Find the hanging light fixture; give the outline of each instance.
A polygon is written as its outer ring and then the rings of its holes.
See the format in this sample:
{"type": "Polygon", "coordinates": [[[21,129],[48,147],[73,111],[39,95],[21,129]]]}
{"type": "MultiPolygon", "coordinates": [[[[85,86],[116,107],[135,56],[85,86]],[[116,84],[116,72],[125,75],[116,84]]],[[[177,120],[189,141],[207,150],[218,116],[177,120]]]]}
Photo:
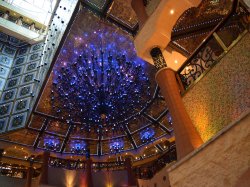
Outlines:
{"type": "Polygon", "coordinates": [[[142,142],[144,143],[149,142],[153,140],[154,140],[155,132],[152,128],[146,128],[146,129],[140,132],[140,137],[142,142]]]}
{"type": "Polygon", "coordinates": [[[124,143],[123,139],[117,139],[113,140],[110,144],[110,152],[112,153],[116,153],[114,154],[119,153],[124,150],[124,143]]]}
{"type": "Polygon", "coordinates": [[[71,149],[71,153],[78,154],[82,154],[86,153],[87,149],[86,147],[86,143],[84,141],[76,140],[74,141],[72,141],[70,145],[71,149]]]}
{"type": "Polygon", "coordinates": [[[54,151],[58,151],[60,148],[60,143],[59,139],[53,138],[55,137],[48,137],[50,136],[44,138],[44,143],[43,147],[48,150],[54,151]]]}
{"type": "Polygon", "coordinates": [[[93,126],[97,133],[101,133],[109,131],[121,130],[124,126],[124,122],[135,115],[135,111],[140,112],[150,98],[150,83],[149,79],[140,63],[131,62],[126,60],[126,56],[124,55],[116,54],[114,58],[112,54],[101,49],[101,50],[92,51],[84,50],[81,54],[76,50],[76,54],[80,54],[72,62],[65,62],[62,67],[54,71],[53,82],[51,92],[51,101],[53,109],[57,116],[68,119],[75,122],[80,122],[89,133],[93,126]]]}

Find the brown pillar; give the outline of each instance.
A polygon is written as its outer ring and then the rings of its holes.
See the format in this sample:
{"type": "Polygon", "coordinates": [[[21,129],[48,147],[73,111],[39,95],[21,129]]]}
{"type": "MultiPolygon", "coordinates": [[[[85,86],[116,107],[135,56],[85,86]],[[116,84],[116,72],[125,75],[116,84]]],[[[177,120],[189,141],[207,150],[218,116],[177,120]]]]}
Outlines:
{"type": "Polygon", "coordinates": [[[154,61],[159,70],[156,75],[156,82],[158,83],[161,90],[161,93],[164,97],[169,110],[173,120],[173,126],[175,137],[176,146],[177,152],[177,159],[179,160],[198,147],[203,144],[203,142],[194,126],[193,125],[191,120],[185,109],[180,93],[180,92],[176,78],[175,73],[172,69],[165,67],[167,66],[165,61],[159,48],[155,48],[151,50],[151,54],[154,61]]]}
{"type": "Polygon", "coordinates": [[[139,28],[143,28],[142,27],[148,18],[148,16],[146,12],[145,7],[143,3],[143,0],[132,0],[131,3],[131,5],[133,9],[137,16],[139,25],[139,28]]]}
{"type": "Polygon", "coordinates": [[[34,172],[33,165],[33,161],[30,161],[30,166],[28,168],[26,182],[25,187],[31,187],[32,185],[32,179],[34,172]]]}
{"type": "Polygon", "coordinates": [[[131,160],[130,158],[126,158],[125,161],[125,167],[127,171],[128,181],[128,187],[130,187],[137,186],[137,182],[132,170],[132,165],[131,160]]]}
{"type": "Polygon", "coordinates": [[[42,171],[41,170],[40,184],[46,184],[44,185],[48,184],[48,168],[50,153],[49,151],[44,151],[43,157],[41,158],[43,158],[42,171]]]}
{"type": "Polygon", "coordinates": [[[5,149],[0,149],[0,161],[1,161],[3,156],[4,150],[5,149]]]}
{"type": "Polygon", "coordinates": [[[86,161],[86,187],[93,187],[92,172],[92,161],[89,157],[86,161]]]}

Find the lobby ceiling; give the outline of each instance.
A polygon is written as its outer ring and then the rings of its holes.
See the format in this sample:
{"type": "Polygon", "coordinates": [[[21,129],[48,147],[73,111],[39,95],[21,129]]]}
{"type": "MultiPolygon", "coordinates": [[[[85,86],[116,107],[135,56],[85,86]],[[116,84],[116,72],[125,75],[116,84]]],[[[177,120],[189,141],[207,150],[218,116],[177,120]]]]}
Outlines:
{"type": "MultiPolygon", "coordinates": [[[[38,102],[25,129],[14,131],[10,133],[1,135],[2,140],[28,146],[37,149],[48,149],[57,153],[81,155],[88,153],[94,156],[102,156],[127,152],[140,149],[141,147],[154,144],[159,153],[167,149],[166,144],[158,141],[163,139],[167,142],[174,137],[171,117],[160,91],[154,80],[155,70],[153,66],[137,57],[133,44],[133,36],[138,30],[137,18],[128,1],[120,0],[83,0],[83,9],[77,14],[58,56],[38,102]]],[[[186,56],[190,55],[215,26],[227,13],[231,5],[228,1],[219,1],[219,5],[214,1],[203,1],[199,7],[187,10],[180,18],[173,29],[171,46],[186,56]]]]}

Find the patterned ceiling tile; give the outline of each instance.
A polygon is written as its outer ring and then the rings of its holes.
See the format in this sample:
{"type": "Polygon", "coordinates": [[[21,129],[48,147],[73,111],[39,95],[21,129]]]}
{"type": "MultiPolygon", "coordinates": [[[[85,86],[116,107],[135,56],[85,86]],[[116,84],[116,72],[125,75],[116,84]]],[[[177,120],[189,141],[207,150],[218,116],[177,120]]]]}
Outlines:
{"type": "Polygon", "coordinates": [[[127,126],[128,126],[130,132],[132,133],[137,130],[146,126],[149,125],[150,121],[148,121],[145,117],[141,116],[140,117],[136,117],[135,119],[130,120],[127,126]]]}
{"type": "Polygon", "coordinates": [[[26,120],[27,116],[27,112],[26,112],[24,113],[23,113],[15,115],[12,116],[10,122],[8,129],[8,130],[12,130],[24,127],[25,125],[26,120]]]}
{"type": "Polygon", "coordinates": [[[6,66],[6,67],[10,68],[12,64],[13,58],[7,57],[9,56],[1,55],[0,56],[0,65],[6,66]]]}
{"type": "Polygon", "coordinates": [[[11,89],[17,87],[19,85],[20,79],[22,77],[18,76],[20,77],[11,78],[13,79],[8,79],[5,86],[5,90],[11,89]]]}
{"type": "Polygon", "coordinates": [[[84,0],[85,3],[91,6],[91,7],[101,11],[102,10],[103,10],[108,1],[109,0],[84,0]]]}
{"type": "MultiPolygon", "coordinates": [[[[0,91],[2,91],[4,87],[6,80],[2,78],[0,78],[0,91]]],[[[0,95],[1,95],[1,94],[0,93],[0,95]]]]}
{"type": "Polygon", "coordinates": [[[9,45],[5,45],[2,51],[2,53],[11,57],[14,57],[16,53],[17,50],[18,49],[9,45]]]}
{"type": "Polygon", "coordinates": [[[112,18],[120,23],[125,26],[129,27],[130,29],[134,29],[136,26],[138,22],[136,15],[128,1],[120,0],[114,0],[108,13],[108,16],[112,18]]]}
{"type": "Polygon", "coordinates": [[[81,127],[77,125],[77,126],[74,127],[72,131],[70,136],[72,137],[70,138],[79,138],[94,139],[98,139],[98,134],[96,133],[92,133],[96,131],[95,130],[94,128],[90,128],[90,131],[86,131],[86,129],[82,128],[81,127]]]}
{"type": "Polygon", "coordinates": [[[27,57],[28,56],[24,56],[16,58],[15,58],[14,62],[14,66],[17,66],[25,64],[27,57]]]}
{"type": "Polygon", "coordinates": [[[67,132],[69,128],[69,125],[68,124],[57,121],[49,121],[48,125],[46,129],[46,132],[50,132],[55,134],[66,135],[67,132]]]}
{"type": "Polygon", "coordinates": [[[0,40],[6,42],[8,38],[8,35],[1,32],[0,33],[0,40]]]}
{"type": "Polygon", "coordinates": [[[20,98],[26,97],[31,95],[33,91],[34,83],[32,84],[26,85],[19,88],[17,96],[18,100],[20,98]]]}
{"type": "Polygon", "coordinates": [[[147,114],[151,116],[155,119],[157,119],[162,113],[166,108],[166,106],[165,101],[159,98],[155,99],[154,101],[149,107],[146,111],[147,114]]]}
{"type": "Polygon", "coordinates": [[[11,109],[12,111],[13,102],[8,103],[2,104],[0,106],[0,117],[4,117],[8,115],[10,115],[11,109]]]}
{"type": "Polygon", "coordinates": [[[10,69],[0,65],[0,76],[1,78],[5,78],[5,80],[8,76],[10,69]]]}
{"type": "Polygon", "coordinates": [[[0,138],[2,140],[9,141],[15,143],[31,146],[32,146],[38,134],[38,133],[27,129],[23,129],[21,130],[20,130],[13,132],[1,135],[0,138]]]}
{"type": "Polygon", "coordinates": [[[1,103],[3,103],[11,101],[15,98],[16,93],[17,89],[14,89],[10,90],[3,92],[0,102],[1,103]]]}
{"type": "Polygon", "coordinates": [[[17,56],[20,56],[27,55],[29,51],[29,47],[27,46],[25,47],[23,47],[18,50],[18,52],[17,56]]]}
{"type": "Polygon", "coordinates": [[[31,120],[30,124],[29,122],[29,127],[32,128],[37,129],[41,129],[43,125],[44,124],[46,119],[38,115],[32,115],[31,120]]]}
{"type": "Polygon", "coordinates": [[[9,118],[7,117],[5,118],[0,119],[0,133],[5,132],[5,130],[6,130],[9,118]]]}
{"type": "Polygon", "coordinates": [[[13,113],[17,113],[22,112],[29,110],[30,102],[31,98],[28,97],[28,98],[17,100],[15,103],[14,110],[13,108],[13,113]]]}

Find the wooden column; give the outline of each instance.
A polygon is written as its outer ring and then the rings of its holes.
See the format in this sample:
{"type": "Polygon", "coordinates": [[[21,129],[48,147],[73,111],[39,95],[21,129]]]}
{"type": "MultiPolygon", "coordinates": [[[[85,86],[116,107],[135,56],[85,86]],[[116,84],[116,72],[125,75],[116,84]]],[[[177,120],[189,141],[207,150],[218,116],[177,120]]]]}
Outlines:
{"type": "Polygon", "coordinates": [[[132,163],[130,158],[126,158],[125,161],[125,167],[127,171],[128,181],[128,187],[130,187],[137,186],[137,182],[132,170],[132,163]]]}
{"type": "Polygon", "coordinates": [[[89,157],[86,161],[86,187],[93,187],[92,172],[92,161],[89,157]]]}
{"type": "Polygon", "coordinates": [[[151,55],[158,70],[158,71],[155,77],[158,84],[160,88],[161,93],[164,97],[169,110],[172,117],[173,123],[177,153],[177,158],[178,160],[182,158],[204,143],[203,142],[195,127],[194,127],[190,118],[186,111],[186,110],[181,97],[179,87],[175,75],[175,71],[167,67],[167,65],[159,48],[155,48],[151,50],[151,55]]]}
{"type": "Polygon", "coordinates": [[[142,27],[148,18],[148,16],[146,12],[145,7],[143,3],[143,0],[132,0],[131,3],[131,5],[133,9],[137,16],[139,25],[139,28],[143,28],[142,27]]]}
{"type": "Polygon", "coordinates": [[[0,149],[0,160],[1,162],[2,158],[4,152],[4,149],[0,149]]]}
{"type": "Polygon", "coordinates": [[[42,159],[43,160],[42,169],[40,181],[40,184],[44,184],[47,185],[48,183],[48,168],[50,153],[49,151],[44,151],[42,159]]]}
{"type": "Polygon", "coordinates": [[[34,173],[33,164],[33,160],[30,160],[30,164],[28,168],[26,182],[25,187],[31,187],[32,185],[32,178],[34,173]]]}

